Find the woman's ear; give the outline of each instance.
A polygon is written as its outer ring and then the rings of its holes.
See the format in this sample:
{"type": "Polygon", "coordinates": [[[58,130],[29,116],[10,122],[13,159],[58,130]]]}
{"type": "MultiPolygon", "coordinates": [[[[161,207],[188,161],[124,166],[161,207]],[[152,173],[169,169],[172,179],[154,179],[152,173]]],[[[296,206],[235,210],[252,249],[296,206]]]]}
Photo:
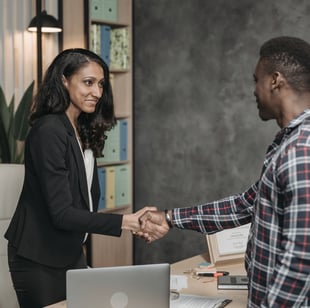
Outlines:
{"type": "Polygon", "coordinates": [[[62,81],[65,87],[67,87],[68,83],[67,79],[63,74],[62,77],[62,81]]]}

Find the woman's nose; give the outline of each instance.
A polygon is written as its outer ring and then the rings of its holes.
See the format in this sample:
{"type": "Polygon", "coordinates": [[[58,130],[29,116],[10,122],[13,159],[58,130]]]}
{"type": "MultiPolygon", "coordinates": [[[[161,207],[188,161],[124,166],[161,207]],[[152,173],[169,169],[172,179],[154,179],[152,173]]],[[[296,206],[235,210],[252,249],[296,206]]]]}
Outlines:
{"type": "Polygon", "coordinates": [[[100,97],[102,96],[102,91],[103,91],[102,87],[98,86],[100,85],[95,85],[93,88],[93,95],[99,98],[100,97]]]}

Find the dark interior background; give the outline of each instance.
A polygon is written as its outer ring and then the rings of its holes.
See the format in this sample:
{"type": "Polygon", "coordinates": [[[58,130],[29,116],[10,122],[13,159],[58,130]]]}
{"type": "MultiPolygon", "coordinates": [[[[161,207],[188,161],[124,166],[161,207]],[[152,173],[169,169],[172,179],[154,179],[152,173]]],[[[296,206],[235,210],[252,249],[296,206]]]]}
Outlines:
{"type": "MultiPolygon", "coordinates": [[[[259,119],[253,92],[253,74],[257,59],[260,45],[269,38],[282,35],[297,36],[310,41],[310,0],[273,0],[240,0],[236,1],[220,0],[134,0],[134,73],[135,157],[135,210],[151,203],[161,209],[199,204],[241,192],[259,177],[261,166],[265,151],[278,129],[274,122],[263,122],[259,119]]],[[[135,264],[145,263],[174,262],[207,251],[206,239],[204,235],[192,231],[172,230],[166,237],[149,245],[139,239],[135,239],[135,264]]]]}

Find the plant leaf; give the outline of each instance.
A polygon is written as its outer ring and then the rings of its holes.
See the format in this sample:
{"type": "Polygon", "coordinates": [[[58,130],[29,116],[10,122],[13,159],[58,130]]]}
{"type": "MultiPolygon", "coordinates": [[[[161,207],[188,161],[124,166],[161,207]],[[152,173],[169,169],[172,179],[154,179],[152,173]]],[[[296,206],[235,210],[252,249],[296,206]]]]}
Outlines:
{"type": "Polygon", "coordinates": [[[10,149],[11,157],[11,161],[12,163],[15,162],[15,158],[14,160],[16,149],[16,141],[13,135],[14,114],[14,107],[15,99],[14,94],[11,99],[10,103],[8,107],[8,113],[7,118],[9,119],[7,133],[7,138],[10,149]]]}
{"type": "Polygon", "coordinates": [[[3,121],[2,122],[2,117],[0,117],[0,153],[1,163],[10,163],[11,161],[11,156],[9,144],[5,129],[3,121]]]}
{"type": "Polygon", "coordinates": [[[12,116],[10,116],[10,109],[6,102],[5,96],[3,90],[1,86],[0,88],[0,115],[2,119],[2,123],[6,132],[8,132],[11,124],[12,116]]]}
{"type": "Polygon", "coordinates": [[[33,96],[34,80],[27,89],[24,94],[19,104],[15,114],[14,121],[13,134],[15,139],[18,140],[22,141],[26,138],[29,128],[28,118],[32,101],[33,96]]]}

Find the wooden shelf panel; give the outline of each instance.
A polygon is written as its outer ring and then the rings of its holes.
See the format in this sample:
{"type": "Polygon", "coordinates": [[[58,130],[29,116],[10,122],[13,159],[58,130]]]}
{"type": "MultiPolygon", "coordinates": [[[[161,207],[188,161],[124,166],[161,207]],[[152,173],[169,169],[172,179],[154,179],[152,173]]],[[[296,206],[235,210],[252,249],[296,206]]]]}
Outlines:
{"type": "MultiPolygon", "coordinates": [[[[90,28],[92,24],[104,24],[109,25],[113,28],[127,27],[129,30],[130,56],[129,69],[121,70],[111,70],[110,72],[113,77],[113,94],[115,109],[115,114],[117,118],[124,118],[128,119],[128,160],[98,164],[100,167],[109,166],[116,166],[124,164],[129,164],[131,171],[131,192],[133,192],[133,185],[132,176],[133,164],[132,153],[133,149],[132,124],[133,85],[132,80],[133,76],[132,69],[132,0],[118,0],[117,22],[98,19],[91,19],[89,6],[91,0],[67,0],[63,2],[63,48],[89,48],[90,28]]],[[[130,265],[133,261],[133,241],[131,232],[123,231],[121,237],[119,238],[94,234],[91,237],[91,254],[90,252],[91,265],[95,267],[102,266],[109,266],[130,265]]],[[[105,213],[113,213],[122,214],[131,213],[133,207],[131,198],[131,204],[115,208],[107,209],[102,210],[105,213]]]]}

